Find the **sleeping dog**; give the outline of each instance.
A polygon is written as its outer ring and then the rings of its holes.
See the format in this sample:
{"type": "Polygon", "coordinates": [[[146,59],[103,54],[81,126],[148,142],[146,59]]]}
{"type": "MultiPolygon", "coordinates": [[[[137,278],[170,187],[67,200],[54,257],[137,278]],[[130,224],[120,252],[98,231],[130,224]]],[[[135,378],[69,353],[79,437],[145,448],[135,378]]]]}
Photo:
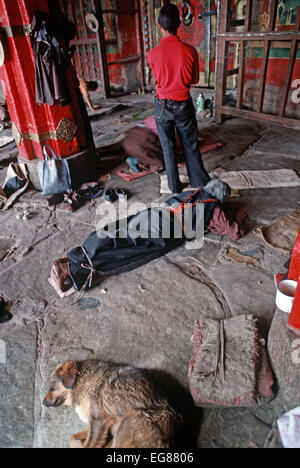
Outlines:
{"type": "Polygon", "coordinates": [[[73,407],[82,421],[89,425],[83,432],[73,435],[70,440],[70,448],[171,448],[176,446],[178,438],[178,433],[182,423],[182,418],[170,404],[162,389],[140,369],[128,366],[119,366],[101,361],[88,360],[80,362],[65,362],[59,365],[52,374],[50,380],[50,388],[43,403],[47,407],[58,407],[62,405],[73,407]]]}

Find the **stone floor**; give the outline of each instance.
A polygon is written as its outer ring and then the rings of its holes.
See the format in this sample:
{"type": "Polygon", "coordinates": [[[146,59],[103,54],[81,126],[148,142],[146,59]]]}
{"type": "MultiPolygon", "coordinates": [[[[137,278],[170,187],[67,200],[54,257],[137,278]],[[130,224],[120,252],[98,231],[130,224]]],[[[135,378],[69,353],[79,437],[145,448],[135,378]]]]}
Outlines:
{"type": "MultiPolygon", "coordinates": [[[[97,358],[130,364],[150,369],[166,387],[184,414],[186,427],[185,447],[265,447],[276,419],[285,412],[300,405],[300,367],[293,363],[291,342],[285,328],[287,316],[276,309],[273,275],[281,271],[289,256],[267,245],[253,233],[255,227],[267,224],[284,214],[299,208],[300,188],[245,190],[232,203],[248,211],[250,231],[242,240],[235,242],[208,234],[202,250],[187,250],[183,247],[132,272],[105,280],[102,285],[89,291],[79,303],[74,304],[75,297],[60,300],[47,281],[52,261],[83,241],[99,222],[99,211],[104,199],[89,202],[72,216],[59,214],[51,204],[38,193],[29,190],[9,211],[0,213],[0,294],[12,302],[13,320],[0,326],[0,343],[6,347],[6,362],[0,365],[0,447],[67,447],[69,435],[82,429],[82,424],[72,411],[65,409],[45,409],[41,404],[47,389],[49,374],[58,363],[67,359],[97,358]],[[254,409],[202,409],[194,407],[187,387],[187,371],[192,352],[191,338],[196,317],[222,318],[226,314],[236,315],[250,313],[259,316],[261,331],[268,341],[269,354],[277,381],[277,396],[270,404],[254,409]],[[254,266],[229,262],[223,254],[228,247],[238,248],[240,252],[252,251],[257,260],[254,266]],[[16,209],[31,208],[30,221],[16,220],[16,209]]],[[[300,133],[238,119],[228,119],[220,126],[210,121],[198,122],[202,135],[208,134],[224,144],[222,148],[204,154],[203,158],[208,171],[220,167],[231,170],[291,168],[300,171],[300,133]]],[[[97,148],[114,143],[122,132],[132,126],[152,109],[153,96],[135,95],[98,103],[102,106],[91,118],[97,148]]],[[[109,184],[122,186],[130,192],[130,203],[161,201],[159,175],[151,175],[128,184],[112,173],[109,184]]],[[[9,145],[0,152],[0,185],[4,180],[7,163],[16,157],[15,145],[9,145]]],[[[120,153],[116,150],[102,155],[102,170],[115,163],[120,153]]]]}

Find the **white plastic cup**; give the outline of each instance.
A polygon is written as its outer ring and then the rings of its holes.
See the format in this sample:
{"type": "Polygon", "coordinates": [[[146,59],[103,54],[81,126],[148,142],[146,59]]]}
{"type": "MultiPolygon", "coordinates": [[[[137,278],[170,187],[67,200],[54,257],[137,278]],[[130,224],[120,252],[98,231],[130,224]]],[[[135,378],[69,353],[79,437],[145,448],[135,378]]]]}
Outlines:
{"type": "Polygon", "coordinates": [[[294,297],[296,291],[297,285],[297,281],[289,280],[284,280],[280,282],[279,283],[277,287],[276,302],[277,308],[286,313],[290,314],[290,313],[292,309],[294,297]]]}

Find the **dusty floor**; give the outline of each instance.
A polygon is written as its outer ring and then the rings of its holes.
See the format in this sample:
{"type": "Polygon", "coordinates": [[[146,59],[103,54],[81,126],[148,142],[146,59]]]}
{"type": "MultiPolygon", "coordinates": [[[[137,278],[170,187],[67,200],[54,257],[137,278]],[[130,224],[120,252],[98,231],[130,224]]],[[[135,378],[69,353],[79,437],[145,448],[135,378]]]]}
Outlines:
{"type": "MultiPolygon", "coordinates": [[[[99,221],[97,210],[103,202],[102,198],[87,204],[71,216],[57,213],[37,192],[27,192],[12,209],[1,213],[0,260],[11,249],[11,255],[0,262],[0,294],[12,301],[13,320],[0,326],[0,338],[6,344],[6,363],[0,364],[0,447],[67,447],[69,435],[83,427],[75,413],[66,409],[44,409],[41,404],[47,388],[49,374],[58,363],[66,359],[97,358],[135,365],[149,369],[165,384],[184,414],[187,428],[185,445],[192,447],[264,447],[276,418],[288,410],[300,405],[300,367],[292,363],[290,342],[285,329],[287,316],[276,309],[273,275],[281,270],[290,256],[268,246],[253,233],[255,227],[269,223],[285,213],[299,208],[300,188],[244,190],[241,197],[233,199],[233,203],[244,208],[248,212],[250,231],[246,237],[237,242],[211,235],[206,236],[203,250],[188,250],[181,248],[135,271],[105,280],[101,286],[91,290],[78,304],[73,305],[75,297],[61,300],[47,282],[52,261],[83,242],[99,221]],[[254,409],[194,409],[187,388],[187,371],[192,352],[191,338],[196,317],[223,318],[225,312],[232,315],[251,313],[259,316],[262,333],[267,337],[272,366],[277,378],[277,396],[270,404],[254,409]],[[254,266],[231,263],[223,256],[229,246],[237,247],[241,252],[251,252],[257,261],[254,266]],[[29,207],[32,212],[30,221],[16,220],[17,207],[29,207]],[[194,277],[189,273],[191,264],[196,266],[194,277]],[[100,293],[104,287],[108,294],[100,293]]],[[[208,122],[199,122],[202,133],[211,135],[224,144],[223,148],[206,153],[203,157],[208,171],[221,166],[227,170],[291,168],[300,171],[300,133],[275,127],[263,127],[254,122],[232,119],[218,125],[208,122]]],[[[91,118],[97,148],[112,143],[121,132],[132,126],[152,108],[153,96],[144,95],[99,102],[102,108],[91,118]]],[[[161,200],[159,175],[151,175],[129,184],[113,174],[109,185],[118,185],[130,190],[130,204],[137,201],[148,203],[161,200]]],[[[4,180],[6,163],[15,157],[14,144],[4,148],[0,154],[0,184],[4,180]]],[[[103,157],[103,168],[114,162],[112,153],[103,157]]],[[[274,441],[273,446],[280,446],[280,441],[274,441]]]]}

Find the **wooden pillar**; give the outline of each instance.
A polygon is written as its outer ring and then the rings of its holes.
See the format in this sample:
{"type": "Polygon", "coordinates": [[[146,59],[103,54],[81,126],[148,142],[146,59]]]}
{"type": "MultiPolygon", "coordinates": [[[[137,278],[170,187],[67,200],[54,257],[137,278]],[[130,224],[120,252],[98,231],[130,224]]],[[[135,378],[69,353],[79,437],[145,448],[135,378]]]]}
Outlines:
{"type": "Polygon", "coordinates": [[[4,64],[0,69],[0,74],[7,104],[12,123],[12,129],[19,152],[19,161],[27,164],[31,180],[34,186],[39,189],[37,173],[37,163],[39,159],[43,159],[43,146],[48,143],[60,158],[72,158],[72,166],[75,186],[85,178],[85,172],[77,168],[75,161],[79,158],[87,170],[95,157],[85,131],[85,124],[80,107],[78,86],[75,73],[71,65],[65,74],[72,100],[70,104],[62,107],[59,102],[52,105],[36,103],[35,80],[35,61],[30,38],[30,28],[34,13],[39,10],[49,14],[48,0],[18,0],[17,2],[9,0],[0,0],[0,28],[5,54],[4,64]]]}
{"type": "Polygon", "coordinates": [[[97,33],[96,32],[98,51],[99,49],[100,62],[101,76],[103,85],[104,93],[104,97],[107,99],[111,97],[110,81],[108,67],[107,63],[106,46],[104,30],[103,17],[101,2],[101,0],[93,0],[93,7],[97,18],[99,22],[99,29],[97,33]]]}
{"type": "Polygon", "coordinates": [[[215,117],[217,121],[221,122],[221,109],[223,104],[223,100],[226,93],[226,81],[227,77],[226,73],[228,62],[228,43],[223,38],[219,37],[219,34],[225,34],[228,28],[230,19],[230,0],[218,0],[218,20],[217,43],[216,77],[215,90],[215,117]]]}

